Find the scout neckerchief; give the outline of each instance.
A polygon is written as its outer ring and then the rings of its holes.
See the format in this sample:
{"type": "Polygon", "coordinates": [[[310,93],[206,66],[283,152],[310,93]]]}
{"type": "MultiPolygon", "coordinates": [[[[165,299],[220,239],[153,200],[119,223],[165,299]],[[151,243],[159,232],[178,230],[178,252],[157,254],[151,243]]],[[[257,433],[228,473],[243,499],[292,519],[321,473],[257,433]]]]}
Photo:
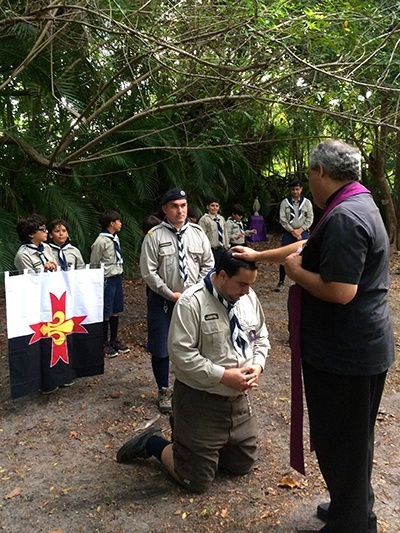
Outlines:
{"type": "Polygon", "coordinates": [[[64,251],[65,250],[72,247],[71,243],[66,242],[61,246],[56,245],[58,244],[53,243],[49,243],[50,247],[57,251],[57,254],[61,270],[66,271],[68,270],[68,264],[64,251]]]}
{"type": "Polygon", "coordinates": [[[224,241],[224,236],[223,229],[220,222],[220,218],[221,217],[217,216],[212,219],[216,222],[218,231],[218,236],[219,246],[221,246],[222,248],[224,241]]]}
{"type": "MultiPolygon", "coordinates": [[[[290,463],[293,468],[304,475],[305,473],[303,443],[303,399],[301,369],[301,340],[300,336],[301,324],[301,297],[302,289],[300,285],[295,284],[291,286],[289,294],[289,323],[290,337],[289,341],[292,355],[291,360],[291,372],[292,376],[291,391],[291,420],[290,443],[290,463]]],[[[327,207],[313,232],[315,232],[321,223],[335,207],[350,197],[360,194],[370,194],[370,191],[358,182],[350,182],[339,190],[327,207]]]]}
{"type": "Polygon", "coordinates": [[[237,302],[229,302],[217,291],[211,280],[211,275],[216,272],[212,268],[204,279],[205,286],[210,293],[227,309],[230,326],[231,336],[232,342],[235,349],[241,357],[242,356],[247,357],[246,352],[250,346],[247,338],[237,317],[235,308],[237,302]]]}
{"type": "Polygon", "coordinates": [[[101,234],[112,239],[113,241],[115,251],[117,259],[116,264],[118,265],[122,265],[123,263],[123,259],[119,242],[119,239],[116,233],[113,234],[106,229],[105,229],[103,230],[102,230],[101,234]]]}
{"type": "Polygon", "coordinates": [[[233,218],[234,217],[229,217],[228,220],[231,221],[236,224],[239,228],[241,233],[244,233],[244,226],[242,221],[241,220],[239,221],[233,218]]]}
{"type": "MultiPolygon", "coordinates": [[[[294,220],[296,217],[296,213],[294,200],[293,200],[292,196],[290,196],[286,198],[286,202],[288,205],[290,209],[290,218],[289,223],[291,224],[294,220]]],[[[305,203],[305,199],[304,196],[300,196],[300,197],[297,204],[298,210],[298,220],[299,220],[303,217],[302,210],[303,207],[305,203]]]]}
{"type": "Polygon", "coordinates": [[[186,230],[189,226],[189,222],[186,220],[183,226],[178,230],[173,226],[166,220],[161,223],[166,227],[173,233],[176,235],[177,239],[178,251],[179,269],[181,280],[186,283],[188,276],[185,252],[183,242],[183,236],[186,230]]]}
{"type": "Polygon", "coordinates": [[[43,266],[44,266],[49,259],[46,256],[44,252],[44,246],[42,242],[39,246],[37,246],[32,243],[26,243],[25,246],[34,250],[37,251],[38,254],[43,266]]]}

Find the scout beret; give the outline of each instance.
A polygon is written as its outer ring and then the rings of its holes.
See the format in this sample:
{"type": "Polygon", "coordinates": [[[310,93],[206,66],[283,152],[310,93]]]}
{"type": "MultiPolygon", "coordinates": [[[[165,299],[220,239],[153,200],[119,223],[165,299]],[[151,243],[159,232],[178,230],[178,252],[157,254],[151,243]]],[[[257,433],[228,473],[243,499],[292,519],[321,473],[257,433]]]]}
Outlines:
{"type": "Polygon", "coordinates": [[[166,192],[163,197],[161,202],[161,206],[162,206],[171,201],[177,200],[180,199],[186,199],[187,197],[185,191],[181,189],[177,188],[173,188],[166,192]]]}
{"type": "Polygon", "coordinates": [[[289,185],[289,187],[303,187],[303,182],[300,180],[293,180],[289,185]]]}

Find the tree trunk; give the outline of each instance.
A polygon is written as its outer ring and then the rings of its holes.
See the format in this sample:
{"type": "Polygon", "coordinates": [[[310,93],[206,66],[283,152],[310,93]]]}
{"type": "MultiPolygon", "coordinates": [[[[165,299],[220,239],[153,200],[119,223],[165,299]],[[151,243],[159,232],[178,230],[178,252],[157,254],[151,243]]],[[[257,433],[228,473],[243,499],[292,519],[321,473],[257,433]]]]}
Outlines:
{"type": "Polygon", "coordinates": [[[385,214],[385,224],[389,239],[390,244],[397,246],[398,238],[397,219],[396,212],[391,190],[385,174],[386,148],[388,141],[388,128],[384,123],[384,119],[387,115],[387,109],[390,102],[383,100],[381,108],[381,125],[375,128],[376,134],[373,148],[369,158],[369,169],[379,186],[381,197],[381,201],[385,214]]]}
{"type": "MultiPolygon", "coordinates": [[[[400,132],[399,129],[396,133],[396,153],[395,176],[395,188],[394,188],[396,196],[396,211],[397,219],[400,220],[400,132]]],[[[397,237],[397,242],[395,242],[396,248],[398,251],[400,248],[400,232],[398,232],[397,237]]],[[[398,120],[400,126],[400,116],[398,120]]]]}

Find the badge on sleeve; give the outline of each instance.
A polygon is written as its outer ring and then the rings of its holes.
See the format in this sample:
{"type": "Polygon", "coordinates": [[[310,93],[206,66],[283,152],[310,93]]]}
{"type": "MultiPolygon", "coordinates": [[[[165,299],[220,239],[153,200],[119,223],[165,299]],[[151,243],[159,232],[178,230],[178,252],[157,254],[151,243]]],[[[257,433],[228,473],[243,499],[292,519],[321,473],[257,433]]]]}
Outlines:
{"type": "Polygon", "coordinates": [[[257,335],[256,330],[252,329],[254,330],[250,330],[248,333],[249,338],[251,342],[253,342],[257,339],[257,335]]]}

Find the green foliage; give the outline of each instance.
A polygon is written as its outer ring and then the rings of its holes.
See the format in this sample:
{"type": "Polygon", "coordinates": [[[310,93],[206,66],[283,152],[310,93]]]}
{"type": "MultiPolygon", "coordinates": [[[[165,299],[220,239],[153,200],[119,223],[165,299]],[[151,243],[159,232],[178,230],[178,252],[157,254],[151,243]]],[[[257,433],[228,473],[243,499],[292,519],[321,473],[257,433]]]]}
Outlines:
{"type": "MultiPolygon", "coordinates": [[[[399,19],[400,7],[396,1],[373,1],[315,0],[308,2],[277,0],[270,2],[251,0],[236,2],[151,0],[147,2],[98,0],[94,3],[79,0],[63,3],[37,1],[2,2],[0,9],[0,137],[2,148],[0,170],[0,215],[12,227],[23,213],[38,211],[49,219],[63,215],[68,219],[74,240],[88,259],[91,244],[97,232],[97,215],[104,209],[114,208],[122,212],[124,225],[121,233],[129,276],[134,272],[134,262],[140,243],[140,226],[142,217],[157,210],[160,197],[171,186],[184,186],[194,204],[202,207],[208,195],[217,195],[226,210],[237,200],[249,211],[257,193],[265,212],[284,195],[290,176],[304,177],[309,149],[321,138],[334,135],[356,142],[365,154],[379,144],[382,124],[388,129],[386,152],[387,176],[395,190],[394,170],[396,161],[393,138],[398,128],[399,19]]],[[[6,239],[0,234],[0,255],[4,264],[10,265],[10,249],[16,250],[15,231],[6,239]]]]}

